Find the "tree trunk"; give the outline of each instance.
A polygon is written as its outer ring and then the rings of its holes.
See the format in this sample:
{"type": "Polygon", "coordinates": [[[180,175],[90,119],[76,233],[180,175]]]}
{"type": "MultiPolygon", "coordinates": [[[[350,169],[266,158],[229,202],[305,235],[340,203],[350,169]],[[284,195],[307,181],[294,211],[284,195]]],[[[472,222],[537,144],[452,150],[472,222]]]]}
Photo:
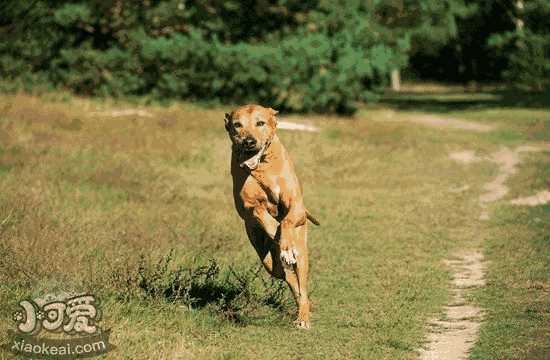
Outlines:
{"type": "Polygon", "coordinates": [[[522,0],[517,0],[515,5],[518,13],[515,20],[516,30],[519,32],[523,31],[524,26],[524,22],[522,18],[524,7],[524,1],[522,0]]]}
{"type": "Polygon", "coordinates": [[[398,69],[393,69],[391,72],[391,85],[392,91],[399,92],[401,87],[401,81],[400,70],[398,69]]]}

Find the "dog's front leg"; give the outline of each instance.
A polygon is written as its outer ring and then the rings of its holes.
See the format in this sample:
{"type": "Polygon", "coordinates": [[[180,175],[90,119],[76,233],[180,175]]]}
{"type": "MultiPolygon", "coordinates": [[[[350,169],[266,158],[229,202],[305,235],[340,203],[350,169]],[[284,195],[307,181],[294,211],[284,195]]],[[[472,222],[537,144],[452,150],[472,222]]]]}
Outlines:
{"type": "Polygon", "coordinates": [[[286,201],[282,200],[287,204],[287,213],[280,223],[280,241],[279,239],[281,254],[281,258],[285,264],[290,265],[296,264],[296,257],[299,255],[295,245],[296,227],[306,224],[306,214],[304,206],[299,202],[293,203],[290,198],[286,201]]]}
{"type": "Polygon", "coordinates": [[[262,204],[253,208],[253,216],[260,225],[272,240],[276,240],[275,239],[279,225],[279,222],[269,214],[266,207],[262,204]]]}

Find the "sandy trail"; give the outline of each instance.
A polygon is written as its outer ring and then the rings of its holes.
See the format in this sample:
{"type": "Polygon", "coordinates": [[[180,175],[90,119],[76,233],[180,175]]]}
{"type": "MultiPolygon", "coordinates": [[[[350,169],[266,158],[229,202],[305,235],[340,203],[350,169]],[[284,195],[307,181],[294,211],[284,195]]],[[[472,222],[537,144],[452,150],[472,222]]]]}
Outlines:
{"type": "Polygon", "coordinates": [[[468,121],[447,117],[425,114],[411,115],[406,117],[396,116],[396,112],[392,110],[386,110],[381,117],[374,120],[379,121],[402,121],[415,123],[434,127],[445,128],[449,128],[469,131],[478,132],[489,132],[494,130],[494,126],[480,123],[472,121],[468,121]]]}
{"type": "MultiPolygon", "coordinates": [[[[478,251],[462,252],[454,259],[445,261],[452,271],[453,277],[451,290],[453,295],[452,301],[444,307],[444,313],[442,317],[429,323],[430,331],[427,344],[420,352],[420,360],[454,360],[467,359],[471,350],[477,339],[483,316],[483,309],[467,302],[467,294],[472,289],[485,286],[483,254],[478,251]]],[[[478,156],[473,150],[462,151],[449,154],[450,159],[463,164],[470,164],[482,161],[489,161],[495,163],[498,167],[498,173],[494,178],[483,186],[484,191],[478,198],[481,209],[480,221],[489,219],[488,205],[505,197],[509,190],[507,183],[508,179],[517,172],[521,160],[520,153],[549,150],[545,147],[527,146],[519,146],[514,150],[504,147],[487,157],[478,156]]],[[[535,205],[550,202],[550,191],[542,191],[530,197],[516,199],[511,201],[512,204],[521,205],[535,205]]],[[[450,190],[455,192],[469,189],[468,184],[460,188],[450,190]]]]}
{"type": "Polygon", "coordinates": [[[550,203],[550,191],[545,190],[537,193],[531,196],[526,197],[522,197],[511,200],[511,203],[515,205],[519,205],[534,206],[543,205],[547,203],[550,203]]]}
{"type": "Polygon", "coordinates": [[[318,132],[321,130],[320,129],[314,126],[305,124],[288,121],[284,121],[280,120],[277,124],[277,128],[279,129],[286,130],[293,130],[311,132],[318,132]]]}
{"type": "MultiPolygon", "coordinates": [[[[488,204],[498,201],[505,197],[508,193],[509,189],[506,183],[510,177],[517,172],[517,168],[521,161],[520,154],[524,153],[548,150],[548,148],[538,146],[524,145],[518,147],[514,150],[504,147],[487,157],[481,157],[475,154],[475,151],[471,150],[456,152],[449,154],[449,158],[457,162],[465,164],[469,164],[481,161],[489,161],[498,165],[499,169],[497,176],[492,180],[483,186],[484,193],[479,196],[479,201],[481,209],[480,220],[486,220],[490,219],[488,204]]],[[[544,191],[529,198],[519,199],[512,200],[512,203],[518,205],[542,204],[550,201],[550,193],[544,191]]]]}
{"type": "MultiPolygon", "coordinates": [[[[472,348],[477,340],[483,316],[483,310],[467,301],[467,294],[471,289],[485,286],[483,255],[480,251],[465,251],[454,259],[445,261],[453,273],[451,288],[453,296],[451,302],[445,306],[443,315],[429,323],[430,329],[426,346],[420,350],[420,360],[454,360],[467,359],[472,348]]],[[[514,150],[504,147],[487,157],[478,156],[474,150],[455,152],[448,155],[451,160],[464,164],[469,164],[487,161],[495,163],[498,167],[498,173],[494,178],[483,186],[484,192],[477,198],[481,208],[480,220],[486,220],[490,218],[488,205],[505,197],[510,192],[506,182],[516,173],[521,160],[520,153],[549,150],[545,147],[527,146],[520,146],[514,150]]],[[[453,119],[446,119],[428,115],[420,115],[406,118],[411,122],[434,126],[481,132],[487,132],[493,130],[493,126],[453,119]]],[[[535,205],[550,202],[550,191],[542,191],[530,197],[514,199],[510,202],[517,205],[535,205]]],[[[453,192],[461,192],[470,189],[469,184],[449,190],[453,192]]],[[[394,120],[393,113],[388,113],[385,120],[394,120]]]]}
{"type": "Polygon", "coordinates": [[[483,257],[482,252],[474,251],[458,254],[456,258],[445,262],[452,270],[452,289],[453,297],[451,302],[444,307],[444,313],[442,317],[430,322],[430,334],[425,348],[420,351],[420,360],[451,360],[466,359],[477,338],[483,314],[482,309],[467,302],[466,295],[472,289],[485,285],[483,257]]]}
{"type": "Polygon", "coordinates": [[[145,110],[141,109],[133,109],[129,108],[127,109],[123,109],[103,111],[98,111],[92,112],[88,115],[104,117],[130,117],[128,116],[137,117],[145,117],[150,118],[154,116],[153,114],[145,110]]]}
{"type": "Polygon", "coordinates": [[[473,150],[468,150],[464,151],[456,152],[449,154],[449,156],[451,159],[460,163],[468,164],[481,161],[484,159],[482,158],[477,156],[473,150]]]}
{"type": "Polygon", "coordinates": [[[419,115],[409,117],[409,121],[416,123],[432,126],[440,127],[444,127],[477,132],[488,132],[493,130],[493,126],[483,124],[471,121],[467,121],[450,118],[444,118],[436,116],[430,115],[419,115]]]}

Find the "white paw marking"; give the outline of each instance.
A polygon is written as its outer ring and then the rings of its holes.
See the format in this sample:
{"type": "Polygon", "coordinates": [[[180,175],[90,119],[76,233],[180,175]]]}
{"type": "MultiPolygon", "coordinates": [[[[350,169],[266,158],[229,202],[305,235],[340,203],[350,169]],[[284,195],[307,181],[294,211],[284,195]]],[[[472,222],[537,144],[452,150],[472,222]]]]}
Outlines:
{"type": "Polygon", "coordinates": [[[281,251],[280,256],[283,263],[289,265],[293,265],[297,263],[296,258],[298,254],[297,250],[293,248],[292,250],[285,250],[281,251]]]}
{"type": "Polygon", "coordinates": [[[297,320],[295,323],[297,327],[302,329],[309,330],[311,327],[309,323],[303,320],[297,320]]]}

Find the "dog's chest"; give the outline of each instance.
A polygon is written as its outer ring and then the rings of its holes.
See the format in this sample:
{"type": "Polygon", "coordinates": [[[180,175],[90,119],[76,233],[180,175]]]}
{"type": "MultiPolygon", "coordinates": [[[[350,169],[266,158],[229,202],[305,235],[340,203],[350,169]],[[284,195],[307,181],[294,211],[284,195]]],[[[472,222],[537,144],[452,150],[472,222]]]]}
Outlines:
{"type": "Polygon", "coordinates": [[[252,208],[262,203],[266,204],[269,212],[273,216],[277,216],[279,200],[280,200],[280,186],[274,179],[267,177],[260,176],[256,177],[249,175],[245,181],[239,195],[242,202],[245,208],[252,208]]]}

